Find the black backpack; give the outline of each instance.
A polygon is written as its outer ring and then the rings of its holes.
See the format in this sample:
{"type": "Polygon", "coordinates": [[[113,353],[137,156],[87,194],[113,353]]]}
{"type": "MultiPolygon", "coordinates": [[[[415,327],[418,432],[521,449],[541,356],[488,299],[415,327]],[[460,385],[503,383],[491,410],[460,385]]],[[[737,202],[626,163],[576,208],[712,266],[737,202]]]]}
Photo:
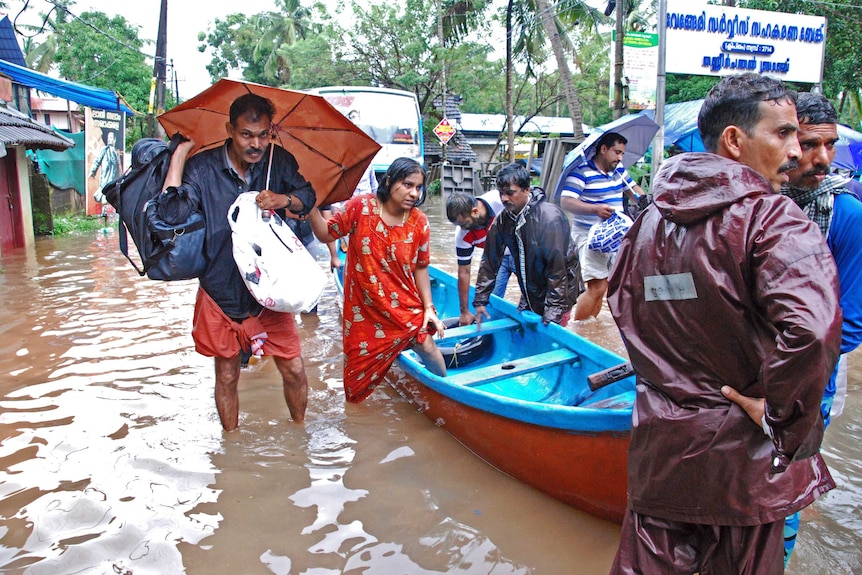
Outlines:
{"type": "Polygon", "coordinates": [[[144,138],[135,143],[131,152],[131,167],[124,175],[105,186],[102,192],[119,215],[119,241],[120,249],[141,276],[146,275],[152,279],[167,280],[190,279],[200,274],[203,262],[202,247],[204,231],[204,221],[201,213],[195,213],[183,224],[171,226],[161,222],[156,209],[157,200],[163,189],[173,151],[184,140],[178,133],[169,142],[154,138],[144,138]],[[182,259],[187,261],[189,253],[197,256],[198,263],[190,270],[187,264],[178,265],[178,257],[172,256],[172,252],[184,252],[182,259]],[[140,267],[130,256],[128,250],[128,235],[132,238],[140,257],[140,267]]]}

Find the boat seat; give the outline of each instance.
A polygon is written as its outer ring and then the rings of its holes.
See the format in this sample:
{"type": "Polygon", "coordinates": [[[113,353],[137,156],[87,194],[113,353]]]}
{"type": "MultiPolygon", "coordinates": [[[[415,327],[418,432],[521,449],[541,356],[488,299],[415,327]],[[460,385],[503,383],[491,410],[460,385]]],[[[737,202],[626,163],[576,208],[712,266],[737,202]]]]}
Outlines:
{"type": "Polygon", "coordinates": [[[439,346],[445,346],[453,343],[449,340],[458,340],[466,338],[491,334],[497,332],[504,331],[520,327],[521,324],[512,318],[500,318],[502,319],[491,320],[483,322],[479,331],[474,324],[446,329],[441,339],[434,341],[439,346]]]}
{"type": "Polygon", "coordinates": [[[579,355],[568,349],[563,348],[522,358],[511,360],[477,369],[469,370],[447,376],[447,379],[451,384],[474,387],[521,375],[538,371],[551,367],[575,362],[575,367],[580,365],[579,355]]]}
{"type": "Polygon", "coordinates": [[[602,409],[606,410],[611,409],[632,409],[635,401],[636,394],[635,390],[629,390],[622,393],[606,398],[600,400],[594,401],[589,397],[581,403],[575,403],[576,406],[587,408],[602,409]]]}

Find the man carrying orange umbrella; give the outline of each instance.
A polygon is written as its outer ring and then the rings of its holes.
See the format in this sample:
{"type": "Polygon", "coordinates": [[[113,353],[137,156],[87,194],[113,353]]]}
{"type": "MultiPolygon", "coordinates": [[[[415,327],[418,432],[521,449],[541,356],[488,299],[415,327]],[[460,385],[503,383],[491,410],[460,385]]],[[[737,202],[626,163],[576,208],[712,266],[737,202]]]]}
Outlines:
{"type": "MultiPolygon", "coordinates": [[[[226,214],[239,194],[251,190],[262,190],[255,199],[262,210],[277,211],[283,218],[288,210],[296,216],[305,216],[315,205],[316,197],[311,185],[301,174],[294,155],[271,142],[275,108],[270,100],[257,94],[248,93],[233,100],[225,127],[228,139],[222,144],[189,157],[198,144],[191,138],[179,145],[173,155],[160,202],[166,218],[181,223],[192,210],[201,210],[206,221],[205,256],[208,264],[201,278],[195,307],[192,333],[197,352],[215,358],[215,402],[223,428],[228,431],[237,428],[239,416],[238,385],[241,364],[240,349],[273,356],[283,381],[283,392],[292,420],[298,424],[304,421],[307,402],[307,382],[296,325],[292,314],[276,312],[262,307],[249,292],[233,258],[231,232],[226,214]]],[[[180,132],[195,139],[195,134],[180,132]]]]}

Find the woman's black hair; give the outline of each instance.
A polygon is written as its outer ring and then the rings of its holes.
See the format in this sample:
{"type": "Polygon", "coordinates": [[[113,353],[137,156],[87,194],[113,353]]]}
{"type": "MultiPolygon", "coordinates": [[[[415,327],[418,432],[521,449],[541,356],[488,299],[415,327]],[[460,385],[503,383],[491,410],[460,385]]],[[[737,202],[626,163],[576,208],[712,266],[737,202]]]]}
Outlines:
{"type": "Polygon", "coordinates": [[[376,194],[378,199],[381,203],[385,203],[391,196],[391,187],[398,182],[402,181],[414,173],[421,173],[423,180],[420,197],[414,205],[415,208],[423,204],[426,198],[426,194],[425,181],[427,176],[422,166],[414,160],[409,158],[401,157],[393,161],[384,175],[381,181],[376,194]]]}

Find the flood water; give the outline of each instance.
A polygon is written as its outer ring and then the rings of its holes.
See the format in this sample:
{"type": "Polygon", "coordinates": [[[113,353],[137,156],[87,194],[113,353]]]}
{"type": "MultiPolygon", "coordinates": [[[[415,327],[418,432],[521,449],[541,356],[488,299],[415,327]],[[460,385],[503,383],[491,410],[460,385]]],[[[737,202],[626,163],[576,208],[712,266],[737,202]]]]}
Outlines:
{"type": "MultiPolygon", "coordinates": [[[[381,386],[361,405],[347,405],[342,397],[340,317],[334,286],[327,287],[317,315],[298,317],[311,393],[305,427],[289,423],[275,364],[265,359],[243,371],[240,384],[240,430],[224,434],[213,405],[213,360],[195,354],[190,332],[196,282],[156,282],[139,278],[117,248],[116,230],[83,236],[38,241],[35,249],[3,256],[0,281],[0,572],[11,574],[141,574],[418,575],[452,573],[497,575],[606,574],[617,546],[619,527],[565,506],[491,468],[416,411],[389,386],[381,386]]],[[[828,429],[824,451],[839,487],[805,511],[797,550],[788,574],[862,573],[862,475],[860,457],[862,358],[851,356],[851,393],[845,414],[828,429]]],[[[443,217],[439,198],[431,198],[425,208],[434,229],[433,263],[454,272],[453,229],[443,217]]],[[[605,309],[597,320],[569,327],[622,355],[623,350],[610,314],[605,309]]],[[[396,366],[389,377],[406,377],[396,366]]],[[[513,279],[508,298],[518,297],[513,279]]]]}

